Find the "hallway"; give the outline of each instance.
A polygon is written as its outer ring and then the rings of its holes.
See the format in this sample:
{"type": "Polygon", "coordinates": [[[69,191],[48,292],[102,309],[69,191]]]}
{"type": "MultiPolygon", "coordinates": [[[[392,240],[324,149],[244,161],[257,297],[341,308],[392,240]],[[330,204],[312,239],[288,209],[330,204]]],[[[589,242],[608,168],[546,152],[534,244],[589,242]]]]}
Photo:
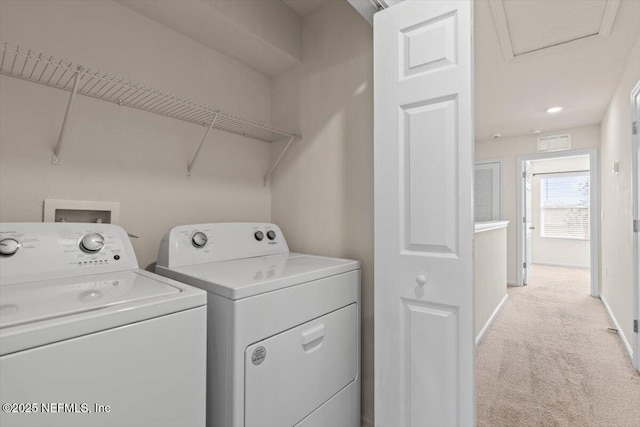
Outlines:
{"type": "Polygon", "coordinates": [[[589,296],[589,270],[574,269],[534,265],[531,284],[526,287],[508,287],[509,297],[503,309],[477,349],[476,369],[477,385],[477,425],[481,427],[522,426],[612,426],[631,427],[640,425],[640,375],[634,370],[617,334],[607,329],[611,326],[605,309],[600,300],[589,296]]]}

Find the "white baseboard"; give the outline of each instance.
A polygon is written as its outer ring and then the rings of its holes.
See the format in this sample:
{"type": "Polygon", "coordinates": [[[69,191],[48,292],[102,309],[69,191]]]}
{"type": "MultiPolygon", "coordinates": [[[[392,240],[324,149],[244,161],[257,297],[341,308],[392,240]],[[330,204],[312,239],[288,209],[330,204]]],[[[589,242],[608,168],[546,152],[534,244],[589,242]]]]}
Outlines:
{"type": "Polygon", "coordinates": [[[562,263],[548,262],[543,262],[535,261],[531,264],[536,265],[542,265],[560,267],[570,268],[589,269],[590,267],[591,266],[585,265],[579,265],[562,263]]]}
{"type": "Polygon", "coordinates": [[[613,313],[603,294],[600,294],[600,298],[607,312],[610,319],[614,326],[617,330],[623,344],[633,364],[633,355],[633,351],[631,346],[613,313]]]}
{"type": "Polygon", "coordinates": [[[363,414],[361,414],[361,427],[374,427],[374,424],[373,419],[363,414]]]}
{"type": "Polygon", "coordinates": [[[516,281],[514,281],[508,280],[507,283],[508,286],[519,286],[521,285],[517,285],[516,281]]]}
{"type": "Polygon", "coordinates": [[[494,310],[490,317],[476,337],[475,341],[476,347],[480,343],[482,339],[494,321],[508,298],[508,293],[504,297],[494,310]]]}

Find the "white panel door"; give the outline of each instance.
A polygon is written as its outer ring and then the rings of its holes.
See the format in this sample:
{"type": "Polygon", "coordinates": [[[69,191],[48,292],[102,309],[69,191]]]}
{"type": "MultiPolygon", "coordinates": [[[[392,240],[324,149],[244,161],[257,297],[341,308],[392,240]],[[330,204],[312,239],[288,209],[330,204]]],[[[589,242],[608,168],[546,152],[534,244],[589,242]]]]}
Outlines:
{"type": "Polygon", "coordinates": [[[473,190],[472,43],[471,37],[472,3],[467,1],[406,1],[378,13],[374,16],[375,172],[375,421],[377,426],[470,426],[474,425],[473,224],[473,190]]]}

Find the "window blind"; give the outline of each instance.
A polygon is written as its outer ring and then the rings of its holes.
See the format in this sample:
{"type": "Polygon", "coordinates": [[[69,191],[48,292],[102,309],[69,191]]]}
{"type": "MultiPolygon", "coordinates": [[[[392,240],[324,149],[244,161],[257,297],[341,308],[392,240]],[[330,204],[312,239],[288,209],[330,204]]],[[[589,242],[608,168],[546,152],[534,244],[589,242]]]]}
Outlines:
{"type": "Polygon", "coordinates": [[[589,173],[584,174],[547,176],[541,179],[541,237],[549,238],[576,239],[589,240],[590,195],[589,173]]]}

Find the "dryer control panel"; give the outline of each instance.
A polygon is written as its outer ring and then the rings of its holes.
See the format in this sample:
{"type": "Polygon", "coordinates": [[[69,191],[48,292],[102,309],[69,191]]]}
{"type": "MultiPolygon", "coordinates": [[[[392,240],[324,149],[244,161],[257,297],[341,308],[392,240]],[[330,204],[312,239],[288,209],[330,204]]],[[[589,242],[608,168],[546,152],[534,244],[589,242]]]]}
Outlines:
{"type": "Polygon", "coordinates": [[[174,267],[237,259],[288,253],[289,249],[283,234],[278,225],[266,223],[212,223],[208,224],[184,225],[173,228],[162,238],[157,265],[165,267],[174,267]]]}
{"type": "Polygon", "coordinates": [[[125,231],[119,226],[108,224],[71,223],[1,223],[0,228],[0,285],[11,284],[34,281],[137,269],[138,265],[131,243],[125,231]]]}

